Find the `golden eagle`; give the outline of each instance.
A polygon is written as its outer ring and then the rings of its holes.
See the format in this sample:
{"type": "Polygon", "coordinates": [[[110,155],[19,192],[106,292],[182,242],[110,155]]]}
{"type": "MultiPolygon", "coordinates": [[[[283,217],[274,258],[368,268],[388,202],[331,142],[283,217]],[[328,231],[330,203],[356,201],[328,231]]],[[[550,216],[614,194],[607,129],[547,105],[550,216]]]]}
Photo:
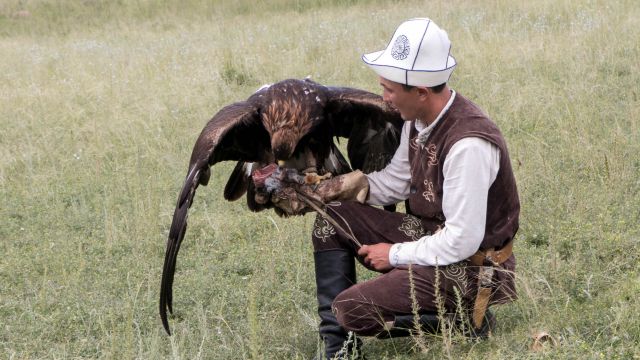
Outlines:
{"type": "Polygon", "coordinates": [[[267,165],[274,164],[308,173],[339,175],[358,168],[366,173],[384,168],[393,156],[398,146],[403,122],[398,112],[385,103],[380,96],[366,91],[351,88],[323,86],[308,79],[302,80],[289,79],[261,88],[246,100],[231,104],[223,108],[207,123],[197,140],[193,149],[185,182],[179,195],[168,238],[161,284],[160,301],[160,314],[164,328],[170,334],[166,311],[172,312],[172,289],[177,255],[187,227],[187,213],[198,185],[207,185],[211,175],[210,167],[219,162],[231,160],[238,161],[224,189],[224,199],[237,200],[247,192],[247,205],[253,212],[272,207],[268,198],[261,198],[252,181],[252,174],[267,165]],[[350,165],[334,143],[340,137],[348,138],[347,150],[350,165]]]}

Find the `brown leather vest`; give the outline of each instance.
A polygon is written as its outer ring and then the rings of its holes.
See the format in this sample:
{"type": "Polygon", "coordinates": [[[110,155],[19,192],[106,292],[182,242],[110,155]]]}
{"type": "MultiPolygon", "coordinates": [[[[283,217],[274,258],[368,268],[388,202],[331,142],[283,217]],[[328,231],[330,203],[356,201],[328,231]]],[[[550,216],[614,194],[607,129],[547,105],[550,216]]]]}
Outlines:
{"type": "Polygon", "coordinates": [[[411,166],[411,185],[407,211],[422,219],[423,226],[427,231],[432,233],[443,227],[446,219],[442,210],[443,178],[443,168],[446,157],[452,146],[459,140],[466,137],[480,137],[496,145],[500,152],[500,168],[495,180],[489,189],[485,235],[479,249],[498,248],[512,240],[517,231],[520,205],[515,181],[505,140],[496,125],[473,103],[457,93],[452,105],[432,131],[425,144],[416,143],[418,132],[412,124],[409,141],[409,159],[411,166]]]}

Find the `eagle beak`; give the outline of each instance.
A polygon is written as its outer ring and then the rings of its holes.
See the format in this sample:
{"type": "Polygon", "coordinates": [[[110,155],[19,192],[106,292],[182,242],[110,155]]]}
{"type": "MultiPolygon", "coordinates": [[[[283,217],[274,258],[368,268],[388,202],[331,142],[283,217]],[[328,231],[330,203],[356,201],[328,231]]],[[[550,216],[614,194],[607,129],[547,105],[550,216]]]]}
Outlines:
{"type": "Polygon", "coordinates": [[[285,163],[285,161],[283,160],[278,160],[278,166],[280,167],[284,167],[285,163]]]}

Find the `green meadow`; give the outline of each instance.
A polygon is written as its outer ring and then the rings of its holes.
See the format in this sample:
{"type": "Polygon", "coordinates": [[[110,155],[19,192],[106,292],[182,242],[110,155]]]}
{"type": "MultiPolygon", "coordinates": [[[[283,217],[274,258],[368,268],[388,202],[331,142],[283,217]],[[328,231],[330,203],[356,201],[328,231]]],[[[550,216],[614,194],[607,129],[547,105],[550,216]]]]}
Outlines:
{"type": "MultiPolygon", "coordinates": [[[[476,343],[449,336],[429,336],[389,340],[363,339],[368,359],[640,359],[640,20],[640,6],[633,0],[445,1],[267,0],[129,0],[3,0],[0,4],[0,359],[310,359],[318,348],[316,304],[311,240],[312,214],[283,220],[271,211],[251,213],[243,201],[226,202],[221,194],[234,163],[216,164],[210,185],[199,189],[190,214],[189,228],[179,256],[174,289],[173,337],[165,334],[158,315],[158,296],[166,238],[193,144],[204,124],[223,106],[246,98],[264,83],[309,76],[322,84],[355,87],[380,93],[377,77],[359,60],[362,53],[383,49],[396,26],[410,17],[429,17],[449,32],[458,66],[449,84],[477,103],[499,124],[508,142],[521,197],[521,226],[516,239],[519,301],[495,309],[499,325],[491,339],[476,343]],[[532,348],[534,335],[546,331],[553,339],[536,352],[532,348]]],[[[376,275],[359,267],[361,280],[376,275]]]]}

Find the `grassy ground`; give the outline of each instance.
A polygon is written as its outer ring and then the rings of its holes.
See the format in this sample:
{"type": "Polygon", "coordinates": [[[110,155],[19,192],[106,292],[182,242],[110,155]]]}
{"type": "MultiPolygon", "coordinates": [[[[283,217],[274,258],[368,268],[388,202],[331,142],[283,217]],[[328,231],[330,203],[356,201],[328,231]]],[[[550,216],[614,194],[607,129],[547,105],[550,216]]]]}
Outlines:
{"type": "Polygon", "coordinates": [[[227,203],[220,196],[231,165],[216,165],[210,186],[199,191],[190,216],[190,228],[180,254],[175,290],[174,337],[164,335],[156,309],[165,242],[177,193],[183,181],[192,144],[207,119],[225,104],[245,98],[261,84],[311,74],[318,82],[379,91],[376,76],[359,61],[360,54],[382,48],[395,27],[407,17],[430,16],[449,32],[459,65],[450,83],[455,89],[478,102],[502,128],[510,147],[522,200],[521,229],[517,237],[519,302],[496,309],[500,327],[493,338],[478,345],[430,337],[418,348],[415,340],[364,340],[369,359],[476,358],[621,359],[640,358],[640,304],[637,297],[640,292],[640,101],[640,9],[634,1],[592,1],[544,0],[520,4],[510,1],[447,2],[443,1],[245,1],[95,1],[8,0],[0,6],[0,359],[72,358],[281,359],[312,357],[317,345],[312,249],[309,239],[312,216],[283,220],[269,212],[254,214],[241,202],[227,203]],[[537,353],[529,349],[533,333],[548,331],[559,344],[537,353]]]}

